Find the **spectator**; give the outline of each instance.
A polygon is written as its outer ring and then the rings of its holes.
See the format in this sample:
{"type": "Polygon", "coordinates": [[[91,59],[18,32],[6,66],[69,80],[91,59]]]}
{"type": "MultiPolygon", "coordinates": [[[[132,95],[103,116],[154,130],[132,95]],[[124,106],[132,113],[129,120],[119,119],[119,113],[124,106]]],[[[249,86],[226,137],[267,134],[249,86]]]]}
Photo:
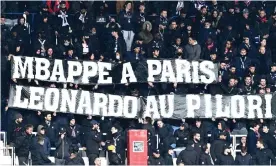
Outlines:
{"type": "Polygon", "coordinates": [[[190,135],[189,128],[188,124],[184,122],[185,123],[181,123],[180,128],[178,129],[174,132],[174,136],[176,140],[176,147],[186,147],[189,140],[190,135]]]}
{"type": "Polygon", "coordinates": [[[157,148],[155,151],[154,149],[152,156],[149,157],[148,161],[148,165],[164,165],[166,164],[164,159],[163,158],[160,154],[160,152],[157,148]]]}
{"type": "Polygon", "coordinates": [[[201,52],[201,48],[200,46],[194,38],[195,37],[189,37],[189,39],[188,43],[184,48],[184,58],[190,61],[197,60],[201,59],[200,58],[201,52]]]}
{"type": "Polygon", "coordinates": [[[273,141],[273,137],[271,133],[268,131],[270,130],[267,124],[264,124],[262,127],[262,131],[260,133],[261,137],[266,148],[270,149],[271,150],[275,149],[273,148],[276,147],[273,141]]]}
{"type": "Polygon", "coordinates": [[[252,157],[251,155],[247,153],[247,149],[246,146],[243,146],[241,149],[241,153],[236,156],[235,161],[235,165],[250,165],[254,164],[252,162],[252,157]]]}
{"type": "Polygon", "coordinates": [[[211,149],[210,150],[213,161],[216,163],[220,155],[224,153],[224,147],[229,146],[229,144],[226,140],[227,136],[227,133],[223,132],[219,134],[219,139],[215,140],[214,141],[211,146],[211,149]]]}
{"type": "Polygon", "coordinates": [[[32,164],[35,165],[52,165],[52,164],[51,160],[48,159],[48,155],[46,154],[45,153],[44,145],[45,141],[43,140],[46,140],[42,137],[38,137],[38,138],[35,143],[34,148],[32,148],[31,152],[32,164]]]}
{"type": "Polygon", "coordinates": [[[172,148],[169,148],[168,153],[167,152],[164,156],[165,165],[168,165],[173,166],[173,156],[174,152],[172,148]]]}
{"type": "Polygon", "coordinates": [[[146,45],[150,43],[153,39],[153,36],[151,32],[152,28],[152,24],[148,21],[147,21],[145,22],[144,22],[141,29],[142,29],[138,34],[138,36],[142,41],[143,42],[138,44],[146,44],[146,45]]]}
{"type": "Polygon", "coordinates": [[[256,147],[257,141],[260,137],[259,131],[260,125],[258,123],[254,123],[250,126],[250,130],[248,131],[246,143],[247,143],[246,145],[248,149],[248,153],[252,156],[255,155],[257,149],[256,147]]]}
{"type": "Polygon", "coordinates": [[[15,120],[12,123],[8,128],[8,142],[9,142],[11,146],[13,146],[17,138],[21,135],[22,131],[23,125],[22,123],[23,119],[22,115],[19,113],[18,112],[15,116],[15,120]]]}
{"type": "Polygon", "coordinates": [[[157,132],[160,139],[159,147],[161,147],[160,152],[162,154],[166,153],[167,152],[169,147],[169,146],[175,141],[171,139],[175,138],[173,136],[173,130],[171,126],[167,124],[164,124],[162,120],[160,119],[158,120],[157,121],[157,132]]]}
{"type": "Polygon", "coordinates": [[[156,145],[156,134],[155,136],[156,132],[154,126],[152,124],[152,119],[149,117],[145,117],[145,118],[142,125],[142,129],[146,129],[147,130],[147,134],[148,138],[147,136],[148,150],[148,157],[151,153],[152,155],[153,150],[157,148],[156,145]]]}
{"type": "Polygon", "coordinates": [[[42,122],[42,126],[46,127],[45,128],[46,133],[45,133],[46,135],[49,139],[52,147],[55,146],[56,141],[58,136],[58,130],[57,132],[58,128],[57,130],[58,127],[55,122],[52,122],[52,116],[50,112],[49,113],[45,113],[44,118],[45,120],[43,124],[42,122]]]}
{"type": "Polygon", "coordinates": [[[202,150],[201,152],[202,148],[201,141],[200,133],[194,133],[193,136],[193,143],[194,147],[193,145],[195,152],[196,150],[197,154],[201,154],[202,150]]]}
{"type": "Polygon", "coordinates": [[[95,159],[99,156],[99,150],[101,142],[102,141],[101,134],[98,121],[92,120],[91,123],[91,130],[86,133],[85,138],[87,139],[83,140],[86,142],[84,143],[85,147],[87,156],[89,159],[89,164],[94,163],[95,159]]]}
{"type": "Polygon", "coordinates": [[[32,138],[33,126],[29,124],[25,126],[25,130],[23,131],[22,135],[16,138],[15,143],[15,152],[16,156],[18,156],[19,165],[24,165],[28,164],[29,155],[30,149],[31,151],[32,142],[32,138]]]}
{"type": "Polygon", "coordinates": [[[266,148],[264,145],[264,143],[262,139],[258,139],[257,144],[256,143],[258,150],[256,150],[255,161],[255,163],[253,164],[260,165],[270,165],[270,159],[273,163],[275,161],[275,157],[270,149],[266,148]]]}
{"type": "Polygon", "coordinates": [[[214,165],[213,161],[210,154],[210,144],[206,144],[202,146],[202,151],[200,155],[199,161],[199,165],[214,165]]]}
{"type": "Polygon", "coordinates": [[[65,165],[82,165],[84,166],[85,164],[83,159],[78,155],[79,149],[80,148],[76,145],[72,144],[69,149],[70,156],[67,160],[66,158],[65,165]]]}
{"type": "Polygon", "coordinates": [[[116,152],[116,146],[112,145],[109,145],[108,148],[109,154],[108,152],[109,156],[108,154],[109,158],[109,165],[120,165],[122,164],[122,160],[120,154],[116,152]]]}
{"type": "Polygon", "coordinates": [[[37,128],[37,133],[36,138],[35,136],[33,143],[34,141],[34,145],[36,145],[39,141],[41,139],[43,140],[43,144],[42,144],[44,149],[43,154],[47,156],[50,156],[51,146],[49,138],[45,135],[45,127],[41,125],[40,124],[37,128]]]}
{"type": "Polygon", "coordinates": [[[231,153],[231,147],[224,147],[223,153],[219,155],[218,160],[215,162],[219,165],[233,165],[235,164],[234,161],[233,157],[231,153]]]}
{"type": "MultiPolygon", "coordinates": [[[[256,94],[256,91],[254,87],[253,86],[252,79],[251,81],[251,76],[249,75],[247,76],[245,76],[244,83],[242,84],[240,84],[240,93],[244,95],[256,94]]],[[[244,134],[247,134],[247,131],[245,131],[246,129],[244,125],[243,123],[243,126],[236,126],[240,128],[237,129],[240,130],[243,128],[244,128],[243,131],[241,131],[243,135],[244,134]]],[[[235,132],[240,132],[236,130],[235,132]]]]}
{"type": "Polygon", "coordinates": [[[184,165],[197,165],[199,160],[199,155],[194,149],[194,143],[190,141],[189,141],[185,150],[181,151],[178,157],[177,158],[176,164],[179,165],[180,163],[184,163],[184,165]]]}
{"type": "Polygon", "coordinates": [[[79,145],[80,147],[81,143],[81,136],[82,138],[81,128],[77,123],[76,125],[76,121],[74,116],[73,115],[70,119],[70,123],[66,130],[66,132],[71,143],[74,144],[79,145]]]}
{"type": "Polygon", "coordinates": [[[135,35],[133,31],[134,31],[134,27],[133,24],[134,20],[132,10],[132,2],[130,1],[126,1],[126,3],[124,5],[124,10],[120,12],[119,17],[119,22],[122,27],[122,31],[123,37],[125,41],[126,45],[126,51],[131,51],[132,41],[133,43],[134,35],[135,35]]]}
{"type": "Polygon", "coordinates": [[[65,164],[65,160],[69,157],[70,157],[69,149],[71,145],[70,139],[67,137],[66,133],[66,129],[64,128],[60,128],[59,133],[59,137],[56,143],[55,144],[56,149],[55,160],[55,164],[58,165],[63,165],[65,164]]]}
{"type": "Polygon", "coordinates": [[[126,163],[125,162],[126,157],[125,153],[126,153],[125,151],[126,141],[124,136],[123,133],[119,131],[120,129],[121,128],[117,125],[115,125],[111,128],[112,138],[113,136],[113,141],[110,142],[114,145],[115,145],[116,149],[116,153],[120,156],[122,164],[126,163]]]}

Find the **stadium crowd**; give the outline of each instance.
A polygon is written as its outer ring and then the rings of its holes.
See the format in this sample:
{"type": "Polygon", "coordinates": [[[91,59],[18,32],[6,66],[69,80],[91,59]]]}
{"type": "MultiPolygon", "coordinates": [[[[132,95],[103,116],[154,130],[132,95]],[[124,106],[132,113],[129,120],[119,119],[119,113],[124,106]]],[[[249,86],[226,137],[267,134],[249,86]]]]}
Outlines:
{"type": "Polygon", "coordinates": [[[177,165],[186,165],[269,165],[270,161],[275,164],[276,148],[276,121],[271,119],[250,120],[246,119],[194,119],[178,120],[166,119],[154,121],[150,118],[129,120],[110,117],[98,117],[64,114],[56,112],[52,113],[11,108],[7,106],[10,84],[14,84],[79,89],[86,89],[96,92],[125,95],[142,96],[175,93],[185,94],[190,93],[195,94],[202,93],[232,95],[240,94],[244,95],[273,93],[276,89],[276,18],[276,3],[272,1],[226,1],[222,2],[212,1],[169,1],[165,2],[149,1],[58,1],[45,1],[1,1],[1,64],[2,130],[8,131],[8,145],[15,147],[15,152],[19,159],[19,164],[27,163],[30,151],[33,165],[46,165],[53,164],[47,156],[55,156],[55,165],[84,165],[78,149],[82,146],[91,165],[99,165],[99,157],[102,151],[108,151],[110,165],[125,165],[127,143],[126,134],[129,129],[148,129],[148,147],[149,165],[172,165],[173,148],[186,148],[177,155],[177,165]],[[186,59],[191,61],[208,60],[219,64],[219,79],[218,83],[206,85],[157,83],[116,84],[112,85],[85,85],[69,84],[65,86],[59,83],[34,80],[20,80],[10,79],[12,56],[26,56],[43,57],[51,59],[86,60],[122,63],[127,62],[137,62],[149,59],[186,59]],[[248,137],[242,137],[240,147],[241,153],[234,159],[231,153],[231,142],[230,134],[242,134],[248,137]],[[7,13],[22,13],[14,26],[8,23],[16,17],[7,13]],[[171,125],[180,126],[175,132],[171,125]],[[55,154],[49,148],[56,147],[55,154]],[[160,141],[156,140],[155,134],[159,135],[160,141]],[[37,132],[36,136],[32,134],[33,130],[37,132]]]}

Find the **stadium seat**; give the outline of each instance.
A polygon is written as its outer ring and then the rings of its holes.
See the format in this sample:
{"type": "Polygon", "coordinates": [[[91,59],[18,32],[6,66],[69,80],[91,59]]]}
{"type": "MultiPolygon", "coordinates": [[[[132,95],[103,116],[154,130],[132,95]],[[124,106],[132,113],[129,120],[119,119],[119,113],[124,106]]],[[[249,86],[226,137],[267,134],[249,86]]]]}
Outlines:
{"type": "Polygon", "coordinates": [[[0,161],[1,165],[12,165],[12,157],[10,156],[0,156],[0,159],[1,163],[0,161]]]}
{"type": "Polygon", "coordinates": [[[55,163],[55,157],[48,157],[50,161],[51,159],[51,162],[55,163]]]}
{"type": "Polygon", "coordinates": [[[89,166],[89,161],[88,157],[82,157],[84,161],[85,165],[85,166],[89,166]]]}

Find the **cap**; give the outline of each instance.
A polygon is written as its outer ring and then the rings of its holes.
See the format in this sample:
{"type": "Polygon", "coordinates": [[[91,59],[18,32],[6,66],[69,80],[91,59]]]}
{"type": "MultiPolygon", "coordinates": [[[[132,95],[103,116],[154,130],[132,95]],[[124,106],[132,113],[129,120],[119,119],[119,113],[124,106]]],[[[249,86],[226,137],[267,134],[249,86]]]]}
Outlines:
{"type": "Polygon", "coordinates": [[[271,66],[272,67],[276,66],[276,63],[272,63],[271,66]]]}
{"type": "Polygon", "coordinates": [[[92,120],[91,123],[92,126],[98,124],[99,124],[96,120],[92,120]]]}
{"type": "Polygon", "coordinates": [[[65,133],[66,131],[66,129],[62,127],[63,128],[60,128],[59,132],[61,133],[65,133]]]}
{"type": "Polygon", "coordinates": [[[23,118],[21,114],[19,113],[18,112],[15,116],[15,119],[23,118]]]}
{"type": "Polygon", "coordinates": [[[154,148],[153,153],[160,154],[160,153],[159,149],[155,149],[154,148]]]}
{"type": "Polygon", "coordinates": [[[188,123],[184,122],[183,124],[182,122],[180,126],[187,128],[188,128],[188,123]]]}
{"type": "Polygon", "coordinates": [[[76,118],[72,115],[71,116],[70,115],[68,119],[69,119],[70,122],[73,118],[74,119],[76,118]]]}
{"type": "Polygon", "coordinates": [[[249,11],[246,7],[244,10],[243,8],[243,13],[246,14],[244,13],[249,13],[249,11]]]}
{"type": "Polygon", "coordinates": [[[252,63],[252,64],[249,65],[249,69],[251,67],[256,67],[256,65],[252,63]]]}
{"type": "Polygon", "coordinates": [[[116,147],[114,145],[110,145],[106,148],[110,151],[116,150],[115,149],[116,147]]]}

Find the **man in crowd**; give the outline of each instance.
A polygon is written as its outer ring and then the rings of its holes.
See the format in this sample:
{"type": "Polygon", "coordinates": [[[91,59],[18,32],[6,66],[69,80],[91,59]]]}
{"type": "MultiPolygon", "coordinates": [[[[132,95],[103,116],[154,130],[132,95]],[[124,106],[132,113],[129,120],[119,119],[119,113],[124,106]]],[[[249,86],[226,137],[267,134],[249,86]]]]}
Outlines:
{"type": "Polygon", "coordinates": [[[21,136],[17,137],[15,143],[15,153],[17,157],[18,155],[19,165],[25,165],[29,163],[29,155],[32,145],[32,138],[33,126],[30,124],[29,124],[25,126],[25,130],[23,131],[21,136]]]}
{"type": "Polygon", "coordinates": [[[70,140],[67,135],[66,130],[65,128],[60,128],[59,133],[59,137],[56,143],[55,144],[56,150],[55,161],[56,165],[63,165],[65,164],[65,160],[69,157],[70,157],[69,149],[72,144],[70,140]]]}

